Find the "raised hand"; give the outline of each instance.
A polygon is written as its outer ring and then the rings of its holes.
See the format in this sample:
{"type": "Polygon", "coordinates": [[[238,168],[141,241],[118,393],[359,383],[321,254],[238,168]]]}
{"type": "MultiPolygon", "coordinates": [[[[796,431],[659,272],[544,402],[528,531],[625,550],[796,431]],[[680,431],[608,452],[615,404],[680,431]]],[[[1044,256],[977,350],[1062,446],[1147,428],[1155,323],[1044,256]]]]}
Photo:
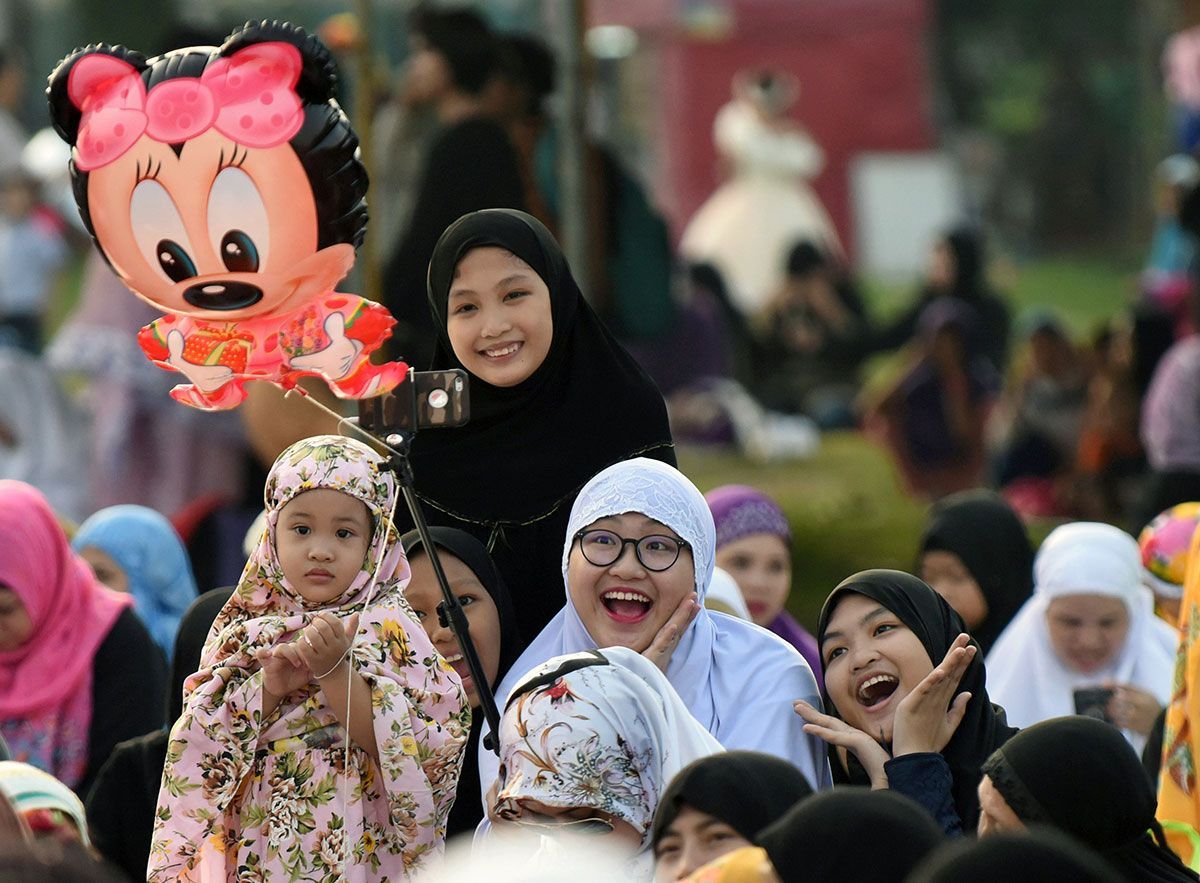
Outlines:
{"type": "Polygon", "coordinates": [[[260,664],[263,674],[263,686],[267,692],[280,699],[293,693],[310,683],[312,679],[312,673],[296,653],[293,645],[284,644],[270,648],[263,648],[257,651],[256,658],[260,664]]]}
{"type": "Polygon", "coordinates": [[[314,617],[301,633],[294,645],[299,656],[319,681],[333,674],[339,669],[349,650],[358,627],[359,616],[355,613],[343,621],[330,611],[323,611],[314,617]]]}
{"type": "Polygon", "coordinates": [[[330,341],[326,348],[315,353],[294,357],[289,360],[289,365],[295,369],[317,371],[332,380],[341,379],[350,373],[364,345],[359,341],[348,338],[345,333],[345,320],[340,312],[333,312],[326,319],[323,327],[330,341]]]}
{"type": "Polygon", "coordinates": [[[794,709],[806,722],[803,729],[806,734],[818,736],[829,744],[853,753],[868,774],[872,789],[883,789],[889,787],[884,765],[891,758],[886,750],[871,735],[848,724],[835,716],[825,714],[805,701],[797,699],[794,703],[794,709]]]}
{"type": "Polygon", "coordinates": [[[691,592],[682,600],[666,623],[662,626],[642,655],[649,659],[665,673],[673,653],[685,631],[701,609],[696,592],[691,592]]]}
{"type": "Polygon", "coordinates": [[[231,368],[221,365],[198,365],[184,360],[184,352],[186,341],[182,332],[175,328],[167,334],[168,364],[186,376],[190,382],[202,392],[207,394],[215,391],[232,379],[234,375],[231,368]]]}
{"type": "Polygon", "coordinates": [[[939,752],[945,747],[963,719],[971,696],[970,692],[954,695],[968,666],[978,651],[977,647],[969,644],[970,636],[964,633],[956,638],[944,658],[897,706],[893,727],[892,749],[895,756],[916,753],[939,752]]]}
{"type": "Polygon", "coordinates": [[[1107,706],[1108,714],[1112,722],[1120,728],[1136,732],[1144,736],[1148,736],[1162,708],[1156,697],[1146,691],[1132,685],[1124,684],[1111,684],[1113,694],[1107,706]]]}

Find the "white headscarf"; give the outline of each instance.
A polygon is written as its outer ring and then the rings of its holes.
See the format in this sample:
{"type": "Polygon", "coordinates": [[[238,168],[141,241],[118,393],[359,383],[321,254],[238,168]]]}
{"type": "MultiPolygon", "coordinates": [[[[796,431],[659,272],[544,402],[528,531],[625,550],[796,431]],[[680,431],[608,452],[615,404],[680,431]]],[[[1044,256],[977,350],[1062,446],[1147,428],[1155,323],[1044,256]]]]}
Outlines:
{"type": "Polygon", "coordinates": [[[497,814],[519,816],[519,803],[533,799],[547,806],[598,809],[631,825],[642,837],[635,870],[649,879],[653,861],[650,850],[653,820],[660,796],[676,773],[689,762],[725,750],[691,715],[664,675],[650,660],[627,648],[616,647],[552,658],[526,675],[509,698],[500,729],[501,762],[505,772],[497,798],[497,814]]]}
{"type": "MultiPolygon", "coordinates": [[[[668,666],[667,677],[692,715],[726,748],[753,750],[776,755],[797,765],[816,790],[832,786],[824,742],[803,732],[804,721],[792,709],[797,698],[821,707],[816,679],[799,652],[775,635],[749,622],[702,608],[680,640],[668,666]]],[[[707,502],[695,486],[679,470],[655,460],[636,458],[607,467],[584,486],[574,503],[566,533],[562,563],[565,588],[568,561],[575,533],[602,518],[632,512],[657,520],[678,533],[692,548],[696,591],[703,604],[715,563],[715,527],[707,502]]],[[[505,699],[524,674],[552,657],[598,649],[566,592],[566,605],[535,639],[502,680],[496,695],[505,699]]],[[[480,740],[479,762],[481,788],[484,796],[494,779],[499,762],[480,740]]]]}
{"type": "Polygon", "coordinates": [[[734,578],[726,571],[719,567],[715,567],[704,602],[708,609],[734,616],[745,621],[751,621],[752,619],[740,588],[734,578]]]}
{"type": "MultiPolygon", "coordinates": [[[[1073,690],[1109,681],[1136,686],[1154,695],[1163,706],[1169,701],[1178,636],[1174,629],[1153,614],[1153,596],[1143,585],[1139,546],[1131,536],[1111,525],[1096,523],[1074,523],[1055,528],[1040,548],[1034,564],[1035,589],[1033,594],[996,641],[986,660],[988,690],[992,700],[1006,709],[1009,723],[1022,728],[1053,717],[1075,714],[1073,690]],[[1096,595],[1122,599],[1129,613],[1130,624],[1126,642],[1110,664],[1100,671],[1083,675],[1066,667],[1050,644],[1047,611],[1051,600],[1069,595],[1096,595]]],[[[1145,738],[1126,731],[1127,738],[1139,751],[1145,738]]]]}

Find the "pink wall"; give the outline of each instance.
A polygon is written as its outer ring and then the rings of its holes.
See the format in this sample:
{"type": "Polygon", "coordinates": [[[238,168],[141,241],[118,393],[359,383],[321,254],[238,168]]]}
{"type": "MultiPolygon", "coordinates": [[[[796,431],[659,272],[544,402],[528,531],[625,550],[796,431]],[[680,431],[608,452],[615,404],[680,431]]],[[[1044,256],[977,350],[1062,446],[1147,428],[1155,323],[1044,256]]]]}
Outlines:
{"type": "Polygon", "coordinates": [[[657,140],[667,178],[654,188],[677,236],[688,219],[718,183],[718,165],[710,131],[714,114],[729,99],[732,76],[744,67],[769,66],[789,70],[801,80],[801,98],[793,113],[812,133],[825,152],[828,163],[814,185],[848,246],[852,249],[848,164],[862,151],[910,151],[928,149],[934,144],[930,105],[930,79],[924,38],[930,27],[929,0],[729,0],[734,16],[734,30],[718,42],[702,41],[685,34],[675,8],[682,0],[592,0],[589,9],[591,24],[625,24],[638,30],[644,41],[657,50],[661,88],[657,96],[660,125],[657,140]]]}

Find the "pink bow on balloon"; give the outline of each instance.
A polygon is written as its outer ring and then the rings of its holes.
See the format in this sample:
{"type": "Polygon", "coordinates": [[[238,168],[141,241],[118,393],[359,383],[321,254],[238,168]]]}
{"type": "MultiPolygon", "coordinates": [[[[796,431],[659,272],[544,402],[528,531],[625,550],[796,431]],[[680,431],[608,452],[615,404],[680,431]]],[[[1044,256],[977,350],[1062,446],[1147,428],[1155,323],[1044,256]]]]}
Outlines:
{"type": "Polygon", "coordinates": [[[144,133],[156,141],[172,144],[185,142],[212,128],[239,144],[250,148],[269,148],[290,140],[303,124],[303,106],[294,89],[303,67],[299,51],[287,42],[269,42],[249,46],[210,65],[199,78],[183,77],[162,81],[147,92],[139,72],[122,58],[99,54],[87,55],[71,69],[67,93],[82,115],[75,146],[77,169],[86,172],[106,165],[123,156],[144,133]]]}

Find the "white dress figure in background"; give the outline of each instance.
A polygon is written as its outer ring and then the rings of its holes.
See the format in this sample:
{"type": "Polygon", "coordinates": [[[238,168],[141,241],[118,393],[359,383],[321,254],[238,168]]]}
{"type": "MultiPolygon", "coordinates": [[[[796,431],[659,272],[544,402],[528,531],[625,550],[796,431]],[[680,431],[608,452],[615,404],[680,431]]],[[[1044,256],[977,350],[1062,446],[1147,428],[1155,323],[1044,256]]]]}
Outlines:
{"type": "Polygon", "coordinates": [[[712,263],[722,275],[733,304],[747,316],[758,312],[783,283],[787,254],[798,241],[810,240],[832,256],[842,257],[841,247],[829,216],[808,183],[824,167],[823,151],[800,125],[785,115],[799,95],[797,78],[783,71],[741,71],[733,80],[733,99],[719,110],[714,121],[714,143],[732,174],[695,213],[683,234],[680,249],[688,261],[712,263]]]}

